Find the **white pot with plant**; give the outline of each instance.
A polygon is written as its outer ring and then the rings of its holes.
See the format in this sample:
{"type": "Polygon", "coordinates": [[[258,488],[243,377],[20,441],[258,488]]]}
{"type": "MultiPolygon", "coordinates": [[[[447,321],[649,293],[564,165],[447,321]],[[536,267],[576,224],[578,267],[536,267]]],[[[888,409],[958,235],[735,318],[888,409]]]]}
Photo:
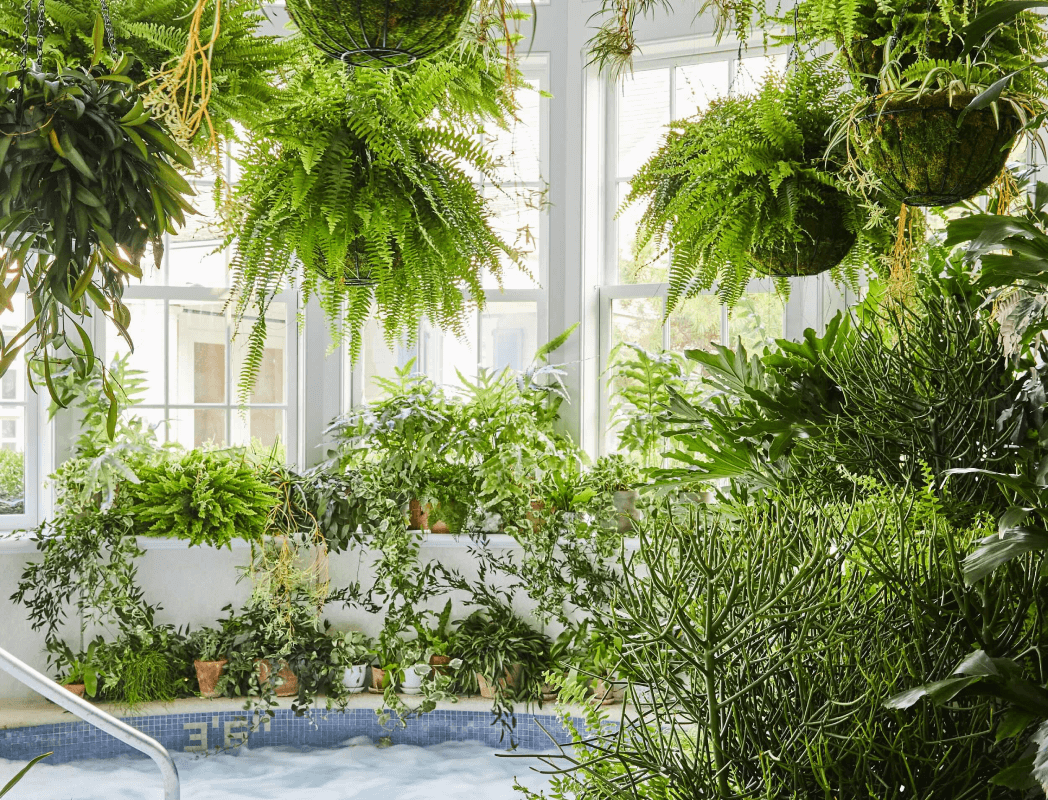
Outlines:
{"type": "Polygon", "coordinates": [[[334,657],[344,669],[343,678],[343,684],[349,693],[360,693],[364,691],[366,684],[368,666],[374,657],[375,649],[372,639],[359,631],[346,631],[334,635],[334,657]]]}

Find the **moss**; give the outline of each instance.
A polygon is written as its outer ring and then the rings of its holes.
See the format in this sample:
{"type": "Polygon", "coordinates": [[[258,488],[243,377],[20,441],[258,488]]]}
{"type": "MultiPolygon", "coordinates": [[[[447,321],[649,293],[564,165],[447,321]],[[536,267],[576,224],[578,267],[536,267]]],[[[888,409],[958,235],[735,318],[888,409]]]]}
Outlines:
{"type": "Polygon", "coordinates": [[[845,257],[856,242],[857,236],[847,223],[846,217],[854,202],[845,192],[827,187],[822,193],[820,200],[812,199],[805,201],[797,216],[798,238],[792,245],[785,248],[766,248],[753,250],[752,255],[764,268],[765,273],[772,277],[786,277],[815,275],[837,266],[845,257]]]}
{"type": "Polygon", "coordinates": [[[1004,166],[1020,125],[1018,118],[1002,103],[1000,109],[1000,127],[990,109],[971,112],[958,127],[961,112],[972,98],[973,94],[955,95],[950,106],[945,93],[935,93],[910,101],[883,100],[878,106],[878,113],[869,115],[858,122],[858,134],[869,146],[858,148],[857,156],[863,167],[875,175],[889,195],[912,206],[930,206],[947,205],[976,195],[994,181],[1004,166]]]}

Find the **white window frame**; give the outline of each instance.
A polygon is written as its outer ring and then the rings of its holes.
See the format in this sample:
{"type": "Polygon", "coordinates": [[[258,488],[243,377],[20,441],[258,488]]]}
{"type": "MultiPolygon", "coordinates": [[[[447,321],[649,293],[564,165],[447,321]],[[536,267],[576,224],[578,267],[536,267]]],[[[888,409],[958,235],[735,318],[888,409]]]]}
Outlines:
{"type": "MultiPolygon", "coordinates": [[[[47,419],[47,407],[51,401],[41,380],[36,382],[36,392],[29,386],[29,367],[25,361],[24,352],[19,357],[22,371],[22,400],[10,401],[0,401],[2,405],[19,406],[23,409],[24,487],[23,493],[24,505],[23,514],[0,514],[0,531],[5,532],[28,529],[36,526],[49,510],[48,493],[42,489],[41,464],[47,453],[50,437],[41,421],[47,419]]],[[[15,294],[15,302],[20,298],[25,305],[27,321],[32,318],[32,307],[24,292],[15,294]]]]}

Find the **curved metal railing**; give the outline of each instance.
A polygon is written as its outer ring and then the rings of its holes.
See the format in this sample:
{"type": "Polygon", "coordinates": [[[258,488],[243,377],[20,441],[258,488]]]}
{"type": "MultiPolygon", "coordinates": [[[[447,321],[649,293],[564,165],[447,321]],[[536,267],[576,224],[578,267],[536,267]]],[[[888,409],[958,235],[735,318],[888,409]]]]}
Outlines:
{"type": "Polygon", "coordinates": [[[0,668],[28,687],[85,721],[150,757],[158,766],[162,775],[165,800],[180,800],[180,783],[177,768],[167,750],[157,741],[70,692],[46,676],[0,648],[0,668]]]}

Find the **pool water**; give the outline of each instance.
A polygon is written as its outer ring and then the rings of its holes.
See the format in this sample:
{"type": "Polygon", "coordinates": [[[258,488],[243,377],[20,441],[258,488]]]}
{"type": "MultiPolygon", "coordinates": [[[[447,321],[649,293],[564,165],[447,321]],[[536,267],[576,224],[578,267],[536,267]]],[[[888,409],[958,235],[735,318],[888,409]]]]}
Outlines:
{"type": "MultiPolygon", "coordinates": [[[[333,749],[298,749],[287,747],[246,748],[210,756],[172,753],[181,777],[181,800],[348,800],[355,798],[382,800],[518,800],[522,796],[513,789],[515,776],[528,789],[539,790],[548,786],[548,777],[533,772],[532,767],[543,767],[537,760],[496,757],[496,750],[474,743],[452,742],[426,747],[402,745],[380,748],[362,736],[333,749]]],[[[4,800],[162,800],[159,770],[150,759],[123,757],[50,765],[41,761],[4,800]]],[[[0,759],[0,787],[24,764],[0,759]]]]}

